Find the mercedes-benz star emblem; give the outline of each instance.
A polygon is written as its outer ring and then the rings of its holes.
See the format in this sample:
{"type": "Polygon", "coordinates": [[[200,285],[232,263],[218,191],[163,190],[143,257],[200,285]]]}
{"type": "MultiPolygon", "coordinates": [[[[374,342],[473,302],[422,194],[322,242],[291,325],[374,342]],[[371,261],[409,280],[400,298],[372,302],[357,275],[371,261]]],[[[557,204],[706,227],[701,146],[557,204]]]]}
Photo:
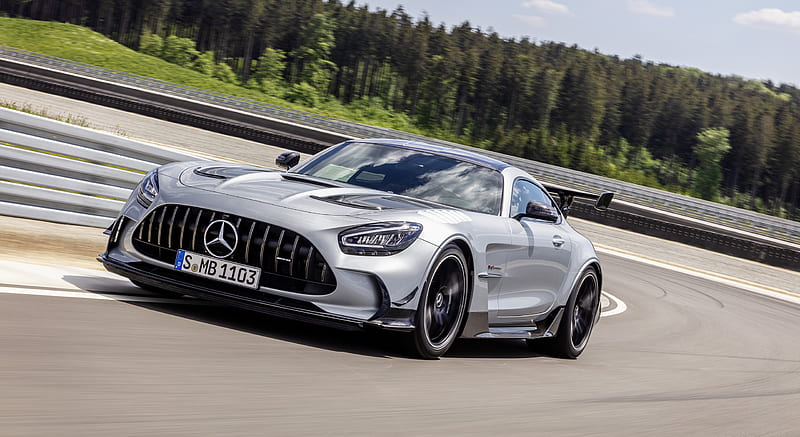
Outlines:
{"type": "Polygon", "coordinates": [[[236,248],[238,240],[238,234],[234,225],[226,220],[217,220],[212,222],[206,227],[204,235],[204,245],[209,254],[219,258],[225,258],[233,254],[236,248]],[[232,233],[233,239],[229,238],[232,233]]]}

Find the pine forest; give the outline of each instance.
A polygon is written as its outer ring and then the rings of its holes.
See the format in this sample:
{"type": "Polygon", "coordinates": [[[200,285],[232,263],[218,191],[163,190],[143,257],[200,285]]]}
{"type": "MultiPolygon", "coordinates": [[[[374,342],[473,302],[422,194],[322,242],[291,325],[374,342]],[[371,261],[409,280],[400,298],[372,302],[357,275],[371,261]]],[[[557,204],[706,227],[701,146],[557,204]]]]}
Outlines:
{"type": "Polygon", "coordinates": [[[361,2],[331,0],[0,0],[0,15],[83,25],[131,48],[232,83],[311,108],[328,101],[347,107],[369,107],[388,118],[404,119],[418,131],[436,137],[739,206],[789,218],[800,219],[800,90],[790,85],[706,73],[696,69],[653,63],[638,56],[628,60],[562,43],[502,37],[494,32],[472,27],[468,22],[452,26],[435,23],[428,17],[410,17],[399,4],[395,10],[374,9],[361,2]]]}

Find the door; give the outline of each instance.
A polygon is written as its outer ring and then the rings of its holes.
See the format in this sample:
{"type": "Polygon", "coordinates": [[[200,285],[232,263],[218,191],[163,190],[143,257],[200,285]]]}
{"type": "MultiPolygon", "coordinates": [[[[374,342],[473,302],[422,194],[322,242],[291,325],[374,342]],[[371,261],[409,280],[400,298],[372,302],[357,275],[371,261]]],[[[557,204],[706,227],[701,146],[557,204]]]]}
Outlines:
{"type": "Polygon", "coordinates": [[[498,322],[509,325],[521,324],[526,326],[536,316],[546,312],[552,307],[557,295],[565,280],[570,267],[571,247],[568,230],[557,206],[546,192],[531,181],[520,179],[514,183],[510,215],[511,241],[502,282],[497,294],[498,322]],[[551,208],[558,221],[552,222],[528,218],[514,219],[517,214],[524,213],[527,205],[531,200],[551,208]]]}

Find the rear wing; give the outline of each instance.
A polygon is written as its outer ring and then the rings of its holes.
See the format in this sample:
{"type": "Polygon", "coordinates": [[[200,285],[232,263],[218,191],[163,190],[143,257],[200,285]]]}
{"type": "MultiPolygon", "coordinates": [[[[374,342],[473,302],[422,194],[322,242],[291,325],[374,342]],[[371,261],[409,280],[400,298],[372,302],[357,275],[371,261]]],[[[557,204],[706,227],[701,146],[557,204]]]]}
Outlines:
{"type": "Polygon", "coordinates": [[[560,208],[565,216],[567,215],[575,197],[595,200],[594,208],[601,211],[607,210],[614,196],[614,192],[604,192],[599,195],[550,184],[543,184],[544,188],[554,196],[558,202],[560,208]]]}

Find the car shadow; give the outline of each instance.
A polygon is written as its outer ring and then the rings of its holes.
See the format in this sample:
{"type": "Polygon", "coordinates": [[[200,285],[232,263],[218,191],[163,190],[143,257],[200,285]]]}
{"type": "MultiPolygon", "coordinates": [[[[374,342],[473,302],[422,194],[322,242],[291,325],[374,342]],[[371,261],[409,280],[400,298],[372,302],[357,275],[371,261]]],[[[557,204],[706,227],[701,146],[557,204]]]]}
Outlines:
{"type": "MultiPolygon", "coordinates": [[[[242,332],[331,351],[388,359],[418,359],[406,345],[407,339],[400,333],[354,328],[350,330],[338,329],[260,313],[186,296],[181,297],[153,292],[137,287],[127,280],[90,276],[64,275],[63,280],[89,293],[120,297],[118,301],[141,308],[242,332]]],[[[523,340],[502,340],[458,339],[444,358],[489,358],[500,359],[537,357],[541,355],[529,349],[523,340]]]]}
{"type": "Polygon", "coordinates": [[[510,339],[458,339],[445,356],[447,357],[458,358],[481,359],[511,359],[528,358],[547,357],[547,355],[537,352],[529,348],[524,340],[510,339]]]}

